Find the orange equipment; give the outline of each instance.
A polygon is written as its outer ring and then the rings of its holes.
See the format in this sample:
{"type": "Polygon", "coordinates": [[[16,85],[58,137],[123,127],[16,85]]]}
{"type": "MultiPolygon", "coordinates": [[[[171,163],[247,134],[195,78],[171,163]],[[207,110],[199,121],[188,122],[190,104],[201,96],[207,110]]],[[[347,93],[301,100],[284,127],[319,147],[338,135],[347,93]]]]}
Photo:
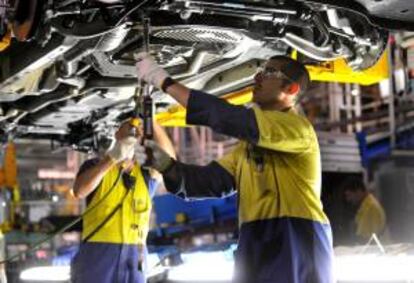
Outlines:
{"type": "MultiPolygon", "coordinates": [[[[20,200],[20,192],[18,184],[17,172],[16,149],[14,143],[10,142],[4,147],[4,160],[3,165],[0,169],[0,190],[9,190],[11,194],[11,203],[7,203],[8,207],[11,208],[9,212],[14,212],[14,206],[17,205],[20,200]]],[[[8,214],[8,218],[2,223],[0,223],[0,231],[4,232],[9,230],[14,222],[14,213],[9,213],[8,214]]]]}

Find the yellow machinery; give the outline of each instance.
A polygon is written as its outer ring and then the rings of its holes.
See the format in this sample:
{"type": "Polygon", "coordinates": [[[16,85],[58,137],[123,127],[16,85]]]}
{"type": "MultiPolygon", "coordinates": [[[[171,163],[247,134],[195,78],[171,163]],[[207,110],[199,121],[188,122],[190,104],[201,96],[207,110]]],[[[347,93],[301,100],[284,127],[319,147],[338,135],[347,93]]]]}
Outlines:
{"type": "MultiPolygon", "coordinates": [[[[20,195],[18,181],[17,176],[17,172],[16,151],[15,146],[11,141],[4,147],[4,162],[2,167],[0,167],[0,190],[4,190],[8,190],[11,195],[11,199],[12,203],[6,203],[6,206],[2,206],[11,208],[8,213],[5,213],[6,217],[2,223],[0,223],[0,230],[3,232],[8,231],[14,221],[14,214],[12,213],[14,205],[16,205],[20,200],[20,195]]],[[[5,195],[3,191],[1,192],[5,195]]]]}
{"type": "MultiPolygon", "coordinates": [[[[175,105],[170,107],[167,112],[159,113],[156,116],[156,120],[163,126],[172,127],[177,126],[181,127],[186,126],[185,118],[186,114],[185,108],[179,105],[175,105]]],[[[252,95],[252,87],[248,87],[240,91],[229,94],[224,96],[223,99],[225,99],[231,103],[237,105],[242,105],[247,103],[251,101],[252,95]]]]}
{"type": "Polygon", "coordinates": [[[362,85],[371,85],[379,82],[383,80],[388,78],[389,74],[388,59],[388,51],[386,50],[382,55],[378,62],[372,67],[366,70],[357,72],[352,70],[346,63],[345,60],[341,59],[330,62],[321,63],[316,65],[307,66],[312,80],[319,81],[331,82],[348,83],[354,83],[362,85]]]}
{"type": "MultiPolygon", "coordinates": [[[[372,67],[364,71],[357,72],[352,70],[342,58],[335,61],[320,63],[316,65],[306,65],[312,80],[317,81],[331,82],[348,83],[353,83],[363,85],[372,85],[388,78],[389,74],[388,57],[388,51],[385,51],[377,63],[372,67]]],[[[185,126],[185,108],[174,104],[167,112],[157,114],[157,121],[164,126],[185,126]]],[[[251,101],[252,95],[252,88],[248,87],[240,91],[226,95],[223,98],[236,105],[242,105],[251,101]]],[[[294,53],[293,55],[294,59],[296,57],[294,53]]]]}
{"type": "Polygon", "coordinates": [[[10,45],[11,41],[11,31],[12,30],[8,29],[5,35],[1,38],[0,39],[0,52],[4,50],[10,45]]]}

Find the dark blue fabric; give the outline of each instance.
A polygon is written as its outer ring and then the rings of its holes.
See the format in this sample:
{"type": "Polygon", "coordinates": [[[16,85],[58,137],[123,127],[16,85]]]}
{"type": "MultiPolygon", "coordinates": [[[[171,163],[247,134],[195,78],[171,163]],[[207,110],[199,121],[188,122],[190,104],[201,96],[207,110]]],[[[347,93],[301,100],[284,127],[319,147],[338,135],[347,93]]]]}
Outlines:
{"type": "Polygon", "coordinates": [[[74,258],[71,265],[71,283],[142,283],[147,282],[143,273],[138,270],[138,263],[139,253],[137,245],[126,245],[103,243],[89,243],[82,244],[78,253],[74,258]]]}
{"type": "Polygon", "coordinates": [[[189,100],[187,106],[187,111],[186,122],[189,124],[209,126],[216,132],[238,138],[238,139],[245,140],[256,145],[259,138],[259,130],[254,111],[243,106],[239,106],[233,105],[224,100],[197,90],[191,90],[189,100]]]}
{"type": "Polygon", "coordinates": [[[332,239],[330,226],[309,220],[297,218],[286,217],[282,218],[257,221],[244,224],[241,226],[239,243],[237,251],[235,255],[235,272],[234,283],[268,282],[277,283],[334,283],[333,272],[331,268],[333,260],[332,239]]]}
{"type": "Polygon", "coordinates": [[[214,161],[205,166],[190,165],[177,162],[167,171],[163,173],[164,182],[168,191],[175,194],[183,199],[191,198],[225,197],[235,192],[235,185],[233,176],[218,163],[214,161]],[[185,185],[181,187],[183,180],[185,185]]]}

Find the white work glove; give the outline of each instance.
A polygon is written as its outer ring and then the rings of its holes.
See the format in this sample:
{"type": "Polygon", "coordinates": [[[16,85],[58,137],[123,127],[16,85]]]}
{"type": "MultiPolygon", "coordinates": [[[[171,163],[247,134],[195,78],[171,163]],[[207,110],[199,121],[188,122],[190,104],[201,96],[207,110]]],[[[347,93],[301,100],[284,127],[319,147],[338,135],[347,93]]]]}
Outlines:
{"type": "Polygon", "coordinates": [[[147,140],[144,142],[144,146],[138,143],[135,147],[135,157],[139,160],[140,164],[144,164],[145,166],[153,168],[162,173],[172,164],[173,160],[170,155],[165,152],[155,141],[151,140],[147,140]],[[143,162],[141,163],[141,159],[143,162]]]}
{"type": "Polygon", "coordinates": [[[139,143],[138,142],[135,146],[135,159],[140,165],[144,165],[146,162],[148,158],[148,153],[147,155],[146,150],[144,146],[139,143]]]}
{"type": "Polygon", "coordinates": [[[113,160],[117,163],[126,159],[132,159],[134,155],[134,147],[138,140],[134,137],[126,137],[126,138],[119,140],[118,139],[112,149],[109,150],[107,154],[113,160]]]}
{"type": "Polygon", "coordinates": [[[138,79],[142,80],[149,84],[161,89],[163,83],[166,78],[169,77],[169,74],[155,62],[153,58],[149,53],[145,52],[140,52],[135,56],[136,62],[137,75],[138,79]]]}

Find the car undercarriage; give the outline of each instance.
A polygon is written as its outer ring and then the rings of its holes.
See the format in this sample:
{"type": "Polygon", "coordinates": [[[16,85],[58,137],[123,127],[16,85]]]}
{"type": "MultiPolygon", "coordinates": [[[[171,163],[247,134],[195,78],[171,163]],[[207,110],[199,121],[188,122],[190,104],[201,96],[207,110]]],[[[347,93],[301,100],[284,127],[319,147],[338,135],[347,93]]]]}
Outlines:
{"type": "MultiPolygon", "coordinates": [[[[151,21],[150,40],[150,52],[163,67],[176,79],[193,88],[201,89],[213,95],[220,96],[245,88],[252,84],[256,68],[272,55],[291,54],[293,50],[297,50],[302,61],[313,64],[343,58],[354,71],[366,70],[376,63],[386,48],[389,30],[396,29],[414,30],[414,5],[403,1],[392,1],[392,6],[380,0],[330,1],[292,1],[288,0],[266,1],[141,1],[105,0],[95,1],[73,0],[54,0],[50,1],[34,0],[0,0],[0,69],[0,135],[3,141],[13,138],[51,139],[81,150],[95,149],[98,140],[104,139],[120,121],[131,115],[135,106],[134,97],[140,86],[135,76],[134,54],[143,50],[143,19],[147,18],[151,21]]],[[[152,93],[157,113],[167,111],[176,102],[155,88],[152,93]]]]}

